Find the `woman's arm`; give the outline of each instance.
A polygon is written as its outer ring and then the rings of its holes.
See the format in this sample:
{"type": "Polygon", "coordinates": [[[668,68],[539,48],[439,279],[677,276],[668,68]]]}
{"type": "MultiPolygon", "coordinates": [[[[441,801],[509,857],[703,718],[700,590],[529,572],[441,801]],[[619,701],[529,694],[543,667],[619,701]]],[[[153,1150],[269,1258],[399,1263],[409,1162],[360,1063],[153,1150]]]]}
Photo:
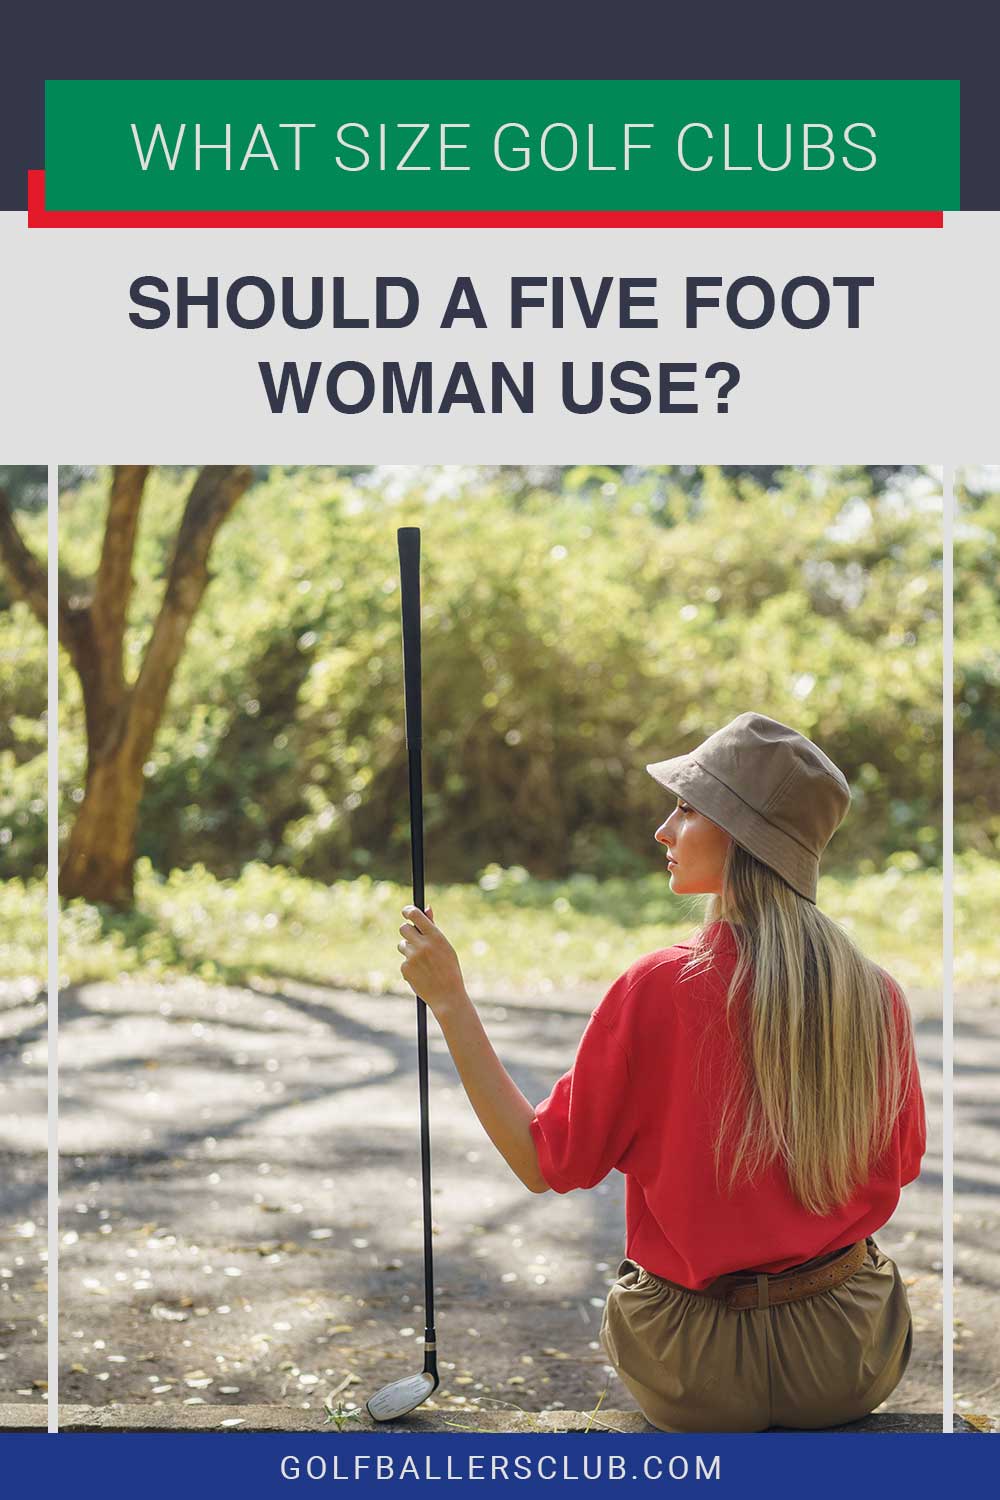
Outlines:
{"type": "Polygon", "coordinates": [[[457,955],[431,916],[410,905],[402,909],[406,921],[400,929],[401,974],[417,995],[423,999],[437,1019],[472,1107],[491,1141],[520,1180],[533,1192],[540,1193],[549,1189],[541,1173],[530,1125],[535,1110],[508,1075],[493,1047],[465,987],[457,955]]]}

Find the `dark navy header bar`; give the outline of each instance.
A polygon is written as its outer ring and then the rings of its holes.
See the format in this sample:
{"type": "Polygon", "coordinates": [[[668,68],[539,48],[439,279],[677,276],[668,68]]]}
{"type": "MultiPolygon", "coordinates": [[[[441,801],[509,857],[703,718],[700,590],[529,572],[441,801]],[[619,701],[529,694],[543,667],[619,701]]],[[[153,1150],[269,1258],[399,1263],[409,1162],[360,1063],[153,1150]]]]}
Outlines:
{"type": "Polygon", "coordinates": [[[467,5],[444,0],[431,9],[386,5],[371,10],[289,1],[279,12],[261,0],[247,0],[237,9],[176,0],[162,13],[136,10],[129,0],[108,0],[100,7],[7,7],[4,24],[5,82],[0,94],[0,209],[23,210],[27,204],[27,171],[44,166],[44,79],[374,77],[407,79],[536,78],[849,79],[853,78],[958,79],[961,86],[962,209],[1000,210],[993,18],[990,8],[956,0],[943,11],[913,1],[868,7],[861,24],[853,12],[808,11],[792,0],[776,0],[764,10],[725,2],[713,7],[679,7],[648,0],[610,11],[585,3],[545,5],[510,0],[502,7],[476,9],[474,28],[467,5]]]}

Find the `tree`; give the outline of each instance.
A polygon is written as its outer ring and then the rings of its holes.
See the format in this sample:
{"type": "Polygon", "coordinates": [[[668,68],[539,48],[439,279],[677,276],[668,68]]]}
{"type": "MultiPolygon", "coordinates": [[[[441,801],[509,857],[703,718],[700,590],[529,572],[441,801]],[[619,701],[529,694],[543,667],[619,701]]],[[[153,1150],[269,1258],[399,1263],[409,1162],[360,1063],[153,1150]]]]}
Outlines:
{"type": "MultiPolygon", "coordinates": [[[[12,571],[4,566],[0,551],[0,882],[18,878],[44,878],[46,866],[46,634],[14,585],[12,571]]],[[[0,467],[0,529],[6,534],[9,515],[17,516],[18,534],[28,547],[45,544],[47,470],[0,467]]]]}
{"type": "MultiPolygon", "coordinates": [[[[60,579],[58,610],[59,637],[79,678],[82,691],[87,747],[85,792],[63,856],[59,887],[64,895],[126,907],[132,903],[136,829],[143,786],[143,768],[150,754],[190,627],[211,577],[207,561],[217,532],[251,482],[252,470],[242,466],[207,466],[199,472],[188,494],[165,578],[163,598],[133,681],[126,679],[124,645],[133,581],[133,560],[148,466],[124,466],[113,469],[100,560],[94,579],[82,584],[60,579]]],[[[47,618],[45,569],[19,536],[9,504],[0,503],[0,548],[17,591],[44,624],[47,618]]]]}

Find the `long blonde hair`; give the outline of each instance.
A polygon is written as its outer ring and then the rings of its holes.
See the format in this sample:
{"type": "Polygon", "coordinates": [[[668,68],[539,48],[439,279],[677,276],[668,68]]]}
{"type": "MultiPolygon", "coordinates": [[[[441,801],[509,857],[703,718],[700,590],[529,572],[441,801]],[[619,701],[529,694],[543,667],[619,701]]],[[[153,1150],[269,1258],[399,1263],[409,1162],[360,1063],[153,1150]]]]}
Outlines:
{"type": "Polygon", "coordinates": [[[712,962],[708,925],[727,921],[736,939],[737,961],[727,992],[727,1013],[742,1042],[740,1072],[727,1090],[715,1146],[717,1171],[728,1157],[730,1190],[740,1177],[752,1179],[778,1159],[784,1165],[795,1197],[810,1211],[822,1216],[849,1200],[888,1145],[910,1083],[913,1033],[905,1000],[895,1001],[888,975],[864,955],[843,929],[734,841],[726,854],[722,896],[712,897],[687,970],[712,962]]]}

